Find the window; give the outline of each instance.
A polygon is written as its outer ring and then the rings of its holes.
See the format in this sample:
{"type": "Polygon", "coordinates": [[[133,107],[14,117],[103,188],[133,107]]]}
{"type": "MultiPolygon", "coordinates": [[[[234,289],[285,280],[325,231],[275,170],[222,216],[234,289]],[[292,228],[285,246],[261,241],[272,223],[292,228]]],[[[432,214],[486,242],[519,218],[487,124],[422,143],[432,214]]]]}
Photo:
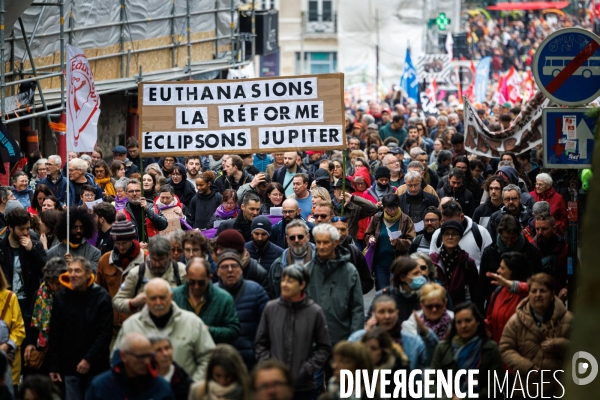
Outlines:
{"type": "Polygon", "coordinates": [[[261,0],[261,8],[264,10],[272,9],[276,9],[276,0],[261,0]]]}
{"type": "Polygon", "coordinates": [[[308,0],[308,22],[329,22],[333,21],[333,5],[331,0],[308,0]]]}
{"type": "Polygon", "coordinates": [[[337,72],[337,52],[304,52],[304,71],[301,71],[300,57],[301,53],[296,53],[296,66],[295,70],[296,74],[321,74],[337,72]]]}
{"type": "Polygon", "coordinates": [[[563,60],[552,60],[552,66],[557,66],[562,67],[563,65],[563,60]]]}

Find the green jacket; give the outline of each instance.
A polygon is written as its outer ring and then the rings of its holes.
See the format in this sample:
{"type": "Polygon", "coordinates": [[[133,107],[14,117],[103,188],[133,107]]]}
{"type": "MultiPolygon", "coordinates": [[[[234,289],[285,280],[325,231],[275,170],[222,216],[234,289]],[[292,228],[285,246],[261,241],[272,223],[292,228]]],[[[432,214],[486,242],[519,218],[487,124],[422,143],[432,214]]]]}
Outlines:
{"type": "Polygon", "coordinates": [[[392,137],[399,141],[399,146],[402,146],[407,136],[407,131],[404,127],[399,130],[395,130],[391,128],[391,122],[383,126],[379,130],[379,136],[384,142],[388,137],[392,137]]]}
{"type": "Polygon", "coordinates": [[[332,346],[342,340],[346,340],[354,331],[364,328],[364,302],[360,277],[356,268],[350,261],[350,252],[341,246],[335,248],[336,258],[332,260],[322,260],[317,254],[308,265],[311,279],[306,291],[309,297],[323,309],[331,338],[332,346]]]}
{"type": "MultiPolygon", "coordinates": [[[[488,398],[488,371],[490,371],[490,377],[493,379],[494,371],[500,380],[504,377],[504,372],[500,353],[497,344],[493,340],[489,339],[481,345],[481,357],[478,376],[477,376],[480,389],[478,393],[480,398],[488,398]]],[[[434,353],[431,368],[445,371],[452,370],[455,374],[458,370],[458,366],[455,360],[451,342],[447,340],[442,340],[438,345],[434,353]]],[[[437,388],[429,391],[432,393],[437,393],[437,388]]],[[[444,399],[447,397],[440,397],[444,399]]]]}
{"type": "MultiPolygon", "coordinates": [[[[210,282],[205,296],[206,302],[202,307],[200,311],[199,316],[205,324],[209,327],[209,331],[215,343],[233,343],[239,336],[241,328],[233,297],[226,291],[215,286],[210,282]]],[[[195,313],[195,312],[188,299],[189,287],[188,282],[173,289],[173,301],[182,309],[195,313]]]]}

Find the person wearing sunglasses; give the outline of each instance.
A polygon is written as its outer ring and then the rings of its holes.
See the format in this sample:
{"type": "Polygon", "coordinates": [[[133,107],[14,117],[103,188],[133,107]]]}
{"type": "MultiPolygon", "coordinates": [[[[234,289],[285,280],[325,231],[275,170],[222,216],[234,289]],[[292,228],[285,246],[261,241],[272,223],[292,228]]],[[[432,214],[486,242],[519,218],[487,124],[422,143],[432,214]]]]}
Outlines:
{"type": "MultiPolygon", "coordinates": [[[[446,290],[443,286],[437,283],[431,282],[424,285],[421,289],[419,294],[421,310],[414,312],[407,320],[402,323],[402,329],[416,333],[418,332],[418,325],[422,322],[428,328],[432,330],[439,340],[444,340],[452,322],[454,315],[453,311],[448,310],[449,303],[446,290]],[[417,318],[422,320],[418,322],[417,318]]],[[[422,269],[424,264],[418,264],[422,269]]],[[[417,260],[418,263],[423,260],[417,260]]]]}
{"type": "MultiPolygon", "coordinates": [[[[315,225],[308,225],[303,219],[298,218],[292,220],[285,228],[285,232],[286,248],[280,257],[273,262],[269,271],[269,280],[272,284],[272,290],[276,298],[281,295],[281,289],[280,284],[282,277],[282,272],[288,265],[297,264],[305,265],[314,259],[316,252],[316,248],[314,244],[310,242],[310,232],[315,225]]],[[[295,201],[292,198],[285,201],[295,201]]]]}
{"type": "Polygon", "coordinates": [[[192,312],[199,316],[206,325],[215,343],[233,343],[240,335],[241,327],[233,297],[223,289],[213,284],[212,280],[213,276],[209,265],[204,257],[194,257],[188,261],[186,268],[186,283],[173,289],[173,300],[181,309],[192,312]]]}
{"type": "Polygon", "coordinates": [[[173,399],[171,387],[167,381],[158,376],[152,365],[155,354],[151,342],[145,335],[138,333],[130,333],[124,337],[119,353],[120,362],[116,363],[112,368],[97,376],[92,382],[84,398],[96,400],[111,398],[151,398],[159,400],[173,399]]]}
{"type": "Polygon", "coordinates": [[[479,273],[474,261],[465,250],[460,247],[459,243],[464,233],[464,229],[461,223],[454,220],[447,220],[442,225],[440,229],[440,235],[442,238],[442,245],[436,253],[430,253],[431,261],[436,265],[438,279],[448,291],[453,304],[458,304],[468,301],[478,304],[481,299],[481,292],[479,286],[479,273]]]}

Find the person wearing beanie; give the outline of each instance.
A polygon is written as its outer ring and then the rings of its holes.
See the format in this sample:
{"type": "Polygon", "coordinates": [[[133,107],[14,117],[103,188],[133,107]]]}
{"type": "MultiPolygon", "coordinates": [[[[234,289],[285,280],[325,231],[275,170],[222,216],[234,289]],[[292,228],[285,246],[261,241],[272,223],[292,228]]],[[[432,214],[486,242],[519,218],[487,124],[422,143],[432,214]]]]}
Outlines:
{"type": "Polygon", "coordinates": [[[109,203],[104,202],[94,206],[93,211],[95,217],[98,230],[98,236],[96,242],[95,247],[99,249],[102,255],[103,255],[112,250],[114,246],[114,242],[111,236],[111,229],[116,217],[116,212],[114,207],[109,203]]]}
{"type": "Polygon", "coordinates": [[[265,306],[269,300],[269,296],[261,285],[253,281],[244,279],[244,276],[240,254],[236,249],[225,248],[219,253],[217,264],[217,275],[219,279],[217,286],[227,291],[234,299],[237,312],[241,328],[240,336],[231,344],[237,349],[245,363],[248,370],[252,369],[256,363],[254,348],[254,342],[259,322],[265,306]]]}
{"type": "Polygon", "coordinates": [[[440,231],[440,235],[442,239],[442,245],[437,252],[430,254],[432,262],[436,265],[437,273],[437,277],[446,289],[451,299],[453,304],[459,304],[466,301],[470,301],[476,304],[480,304],[481,296],[479,286],[479,274],[474,260],[460,247],[459,243],[464,233],[464,228],[462,224],[455,220],[446,220],[441,226],[440,231]]]}
{"type": "Polygon", "coordinates": [[[395,188],[389,184],[391,173],[388,167],[382,166],[375,171],[375,181],[371,187],[367,190],[367,194],[365,197],[373,202],[379,206],[381,205],[381,199],[386,195],[395,192],[395,188]]]}
{"type": "MultiPolygon", "coordinates": [[[[145,255],[137,239],[137,233],[132,222],[127,220],[124,213],[119,212],[110,230],[113,247],[110,251],[102,255],[98,264],[96,279],[96,283],[103,288],[114,298],[128,273],[137,265],[144,263],[145,255]]],[[[115,339],[123,322],[130,315],[114,310],[113,331],[113,340],[115,339]]],[[[95,214],[98,210],[98,220],[103,219],[100,215],[103,211],[102,209],[97,210],[95,209],[107,203],[98,204],[94,209],[95,214]]]]}
{"type": "MultiPolygon", "coordinates": [[[[240,257],[244,279],[253,281],[259,283],[265,290],[268,294],[270,298],[274,297],[267,272],[257,260],[251,257],[249,252],[245,247],[245,242],[243,237],[240,232],[234,229],[226,229],[209,245],[211,257],[213,261],[213,270],[216,270],[217,262],[221,253],[228,248],[237,251],[240,257]]],[[[217,282],[217,275],[213,279],[217,282]]]]}
{"type": "Polygon", "coordinates": [[[245,244],[245,248],[249,253],[251,258],[255,260],[268,272],[273,262],[283,253],[284,249],[283,249],[270,241],[271,229],[272,225],[270,219],[265,216],[259,216],[252,221],[251,230],[252,240],[245,244]]]}

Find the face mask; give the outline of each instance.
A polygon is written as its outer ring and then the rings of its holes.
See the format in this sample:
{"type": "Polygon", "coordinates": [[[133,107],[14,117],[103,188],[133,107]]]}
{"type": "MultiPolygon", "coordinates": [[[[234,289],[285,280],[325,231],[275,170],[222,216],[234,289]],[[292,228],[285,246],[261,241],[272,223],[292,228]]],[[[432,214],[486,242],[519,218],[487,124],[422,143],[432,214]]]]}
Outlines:
{"type": "Polygon", "coordinates": [[[412,279],[412,282],[407,285],[413,290],[417,290],[421,288],[427,281],[425,277],[421,275],[412,279]]]}

